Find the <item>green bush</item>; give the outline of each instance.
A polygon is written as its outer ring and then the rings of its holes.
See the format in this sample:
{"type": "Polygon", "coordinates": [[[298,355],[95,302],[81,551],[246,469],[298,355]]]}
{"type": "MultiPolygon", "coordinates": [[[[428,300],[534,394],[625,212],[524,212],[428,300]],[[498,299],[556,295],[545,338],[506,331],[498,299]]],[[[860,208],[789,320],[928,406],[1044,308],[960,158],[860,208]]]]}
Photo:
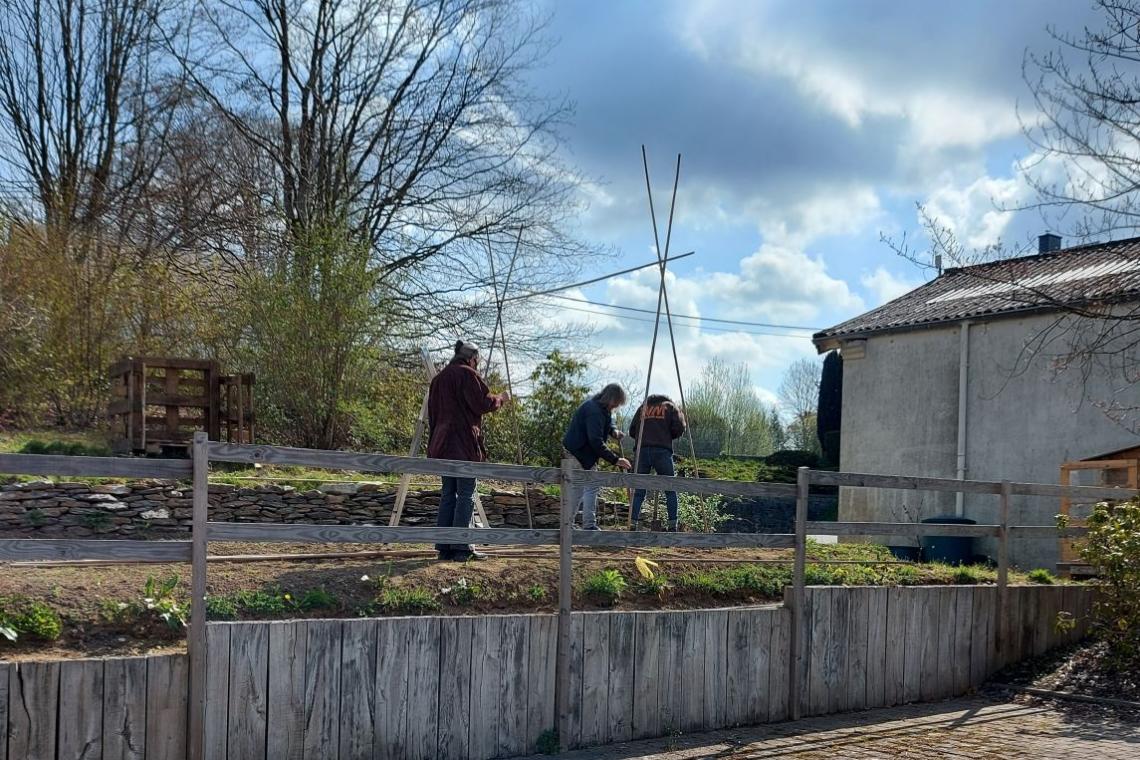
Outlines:
{"type": "Polygon", "coordinates": [[[46,641],[53,641],[59,638],[62,632],[62,621],[57,612],[47,604],[21,596],[0,597],[0,636],[14,642],[19,636],[46,641]]]}
{"type": "Polygon", "coordinates": [[[807,467],[817,469],[821,467],[822,463],[820,456],[813,452],[804,450],[787,449],[774,452],[764,458],[764,462],[772,467],[791,468],[807,467]]]}
{"type": "Polygon", "coordinates": [[[686,528],[695,532],[713,533],[723,524],[731,519],[731,515],[723,511],[724,497],[719,495],[699,495],[688,493],[678,493],[680,524],[686,528]]]}
{"type": "Polygon", "coordinates": [[[1042,568],[1038,568],[1029,572],[1027,576],[1029,581],[1036,584],[1047,585],[1052,585],[1056,583],[1056,578],[1049,570],[1042,568]]]}
{"type": "Polygon", "coordinates": [[[1113,505],[1105,503],[1097,505],[1088,521],[1089,532],[1081,552],[1084,560],[1097,569],[1101,584],[1094,606],[1094,631],[1106,642],[1112,664],[1122,668],[1140,668],[1140,500],[1113,505]]]}
{"type": "Polygon", "coordinates": [[[91,445],[78,442],[55,441],[45,442],[36,438],[25,443],[18,453],[44,455],[89,456],[110,456],[112,452],[106,446],[91,445]]]}
{"type": "Polygon", "coordinates": [[[624,577],[617,569],[605,569],[594,572],[586,578],[583,584],[583,591],[588,594],[599,598],[611,604],[616,601],[628,585],[624,577]]]}

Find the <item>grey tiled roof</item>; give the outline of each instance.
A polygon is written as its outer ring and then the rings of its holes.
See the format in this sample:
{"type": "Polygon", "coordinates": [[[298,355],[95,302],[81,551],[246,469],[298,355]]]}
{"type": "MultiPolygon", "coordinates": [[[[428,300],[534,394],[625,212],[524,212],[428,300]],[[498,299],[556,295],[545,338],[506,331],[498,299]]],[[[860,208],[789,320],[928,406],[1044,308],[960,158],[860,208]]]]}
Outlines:
{"type": "Polygon", "coordinates": [[[1029,310],[1057,310],[1066,305],[1094,302],[1112,302],[1140,298],[1140,237],[1125,240],[1073,247],[1050,253],[1039,254],[949,270],[930,282],[870,311],[815,334],[812,338],[818,345],[831,339],[855,337],[877,332],[905,330],[935,324],[1029,310]]]}

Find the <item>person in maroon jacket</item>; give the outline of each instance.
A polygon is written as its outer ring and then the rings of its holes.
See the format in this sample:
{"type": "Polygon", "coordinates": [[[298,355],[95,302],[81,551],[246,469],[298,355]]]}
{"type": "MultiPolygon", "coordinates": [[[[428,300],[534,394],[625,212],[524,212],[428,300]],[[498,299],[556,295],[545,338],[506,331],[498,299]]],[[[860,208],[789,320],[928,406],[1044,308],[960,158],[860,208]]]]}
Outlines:
{"type": "MultiPolygon", "coordinates": [[[[636,472],[647,475],[651,470],[659,475],[674,476],[673,442],[684,434],[686,427],[684,415],[667,396],[656,394],[648,396],[646,403],[637,409],[630,426],[630,435],[636,440],[643,434],[636,472]]],[[[670,531],[678,531],[678,499],[676,491],[667,491],[666,497],[670,531]]],[[[646,493],[644,489],[636,489],[631,507],[631,528],[638,531],[640,514],[646,493]]]]}
{"type": "MultiPolygon", "coordinates": [[[[492,394],[478,372],[479,350],[476,345],[460,340],[455,344],[454,355],[449,363],[431,382],[428,400],[429,429],[428,456],[432,458],[479,462],[488,458],[480,423],[483,415],[497,410],[510,399],[509,393],[492,394]]],[[[437,523],[439,527],[468,527],[474,510],[476,479],[443,476],[437,523]]],[[[440,560],[463,561],[485,557],[468,544],[436,544],[440,560]]]]}

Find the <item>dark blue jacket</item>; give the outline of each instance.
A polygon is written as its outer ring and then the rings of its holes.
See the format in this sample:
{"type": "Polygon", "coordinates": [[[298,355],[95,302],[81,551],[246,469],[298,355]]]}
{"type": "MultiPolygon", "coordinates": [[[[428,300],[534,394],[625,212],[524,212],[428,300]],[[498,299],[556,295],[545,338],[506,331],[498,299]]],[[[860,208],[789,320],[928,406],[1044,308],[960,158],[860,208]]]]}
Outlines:
{"type": "Polygon", "coordinates": [[[598,401],[590,398],[577,409],[564,436],[562,444],[578,461],[584,469],[592,469],[600,458],[612,464],[618,462],[619,456],[605,446],[606,440],[614,434],[615,430],[610,411],[598,401]]]}

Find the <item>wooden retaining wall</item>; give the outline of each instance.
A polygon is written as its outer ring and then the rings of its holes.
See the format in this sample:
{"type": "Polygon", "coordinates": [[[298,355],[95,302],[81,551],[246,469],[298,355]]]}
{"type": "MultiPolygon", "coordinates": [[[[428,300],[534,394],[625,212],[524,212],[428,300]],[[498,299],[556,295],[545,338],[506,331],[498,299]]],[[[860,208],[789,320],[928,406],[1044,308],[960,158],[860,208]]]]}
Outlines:
{"type": "MultiPolygon", "coordinates": [[[[250,760],[510,757],[537,751],[556,724],[554,699],[557,620],[553,614],[209,624],[207,631],[206,757],[215,760],[250,760]]],[[[991,586],[880,588],[808,587],[805,594],[805,630],[800,703],[805,716],[942,698],[967,692],[1003,665],[1079,639],[1086,630],[1093,589],[1085,587],[1010,587],[1009,634],[999,648],[997,589],[991,586]],[[1080,622],[1072,631],[1059,630],[1054,623],[1060,611],[1071,612],[1080,622]]],[[[781,720],[788,718],[791,610],[775,606],[715,610],[573,613],[570,634],[570,733],[563,746],[583,746],[781,720]]],[[[0,738],[0,760],[176,759],[184,757],[187,721],[187,662],[184,654],[145,657],[0,664],[0,726],[7,724],[7,743],[0,738]]]]}

